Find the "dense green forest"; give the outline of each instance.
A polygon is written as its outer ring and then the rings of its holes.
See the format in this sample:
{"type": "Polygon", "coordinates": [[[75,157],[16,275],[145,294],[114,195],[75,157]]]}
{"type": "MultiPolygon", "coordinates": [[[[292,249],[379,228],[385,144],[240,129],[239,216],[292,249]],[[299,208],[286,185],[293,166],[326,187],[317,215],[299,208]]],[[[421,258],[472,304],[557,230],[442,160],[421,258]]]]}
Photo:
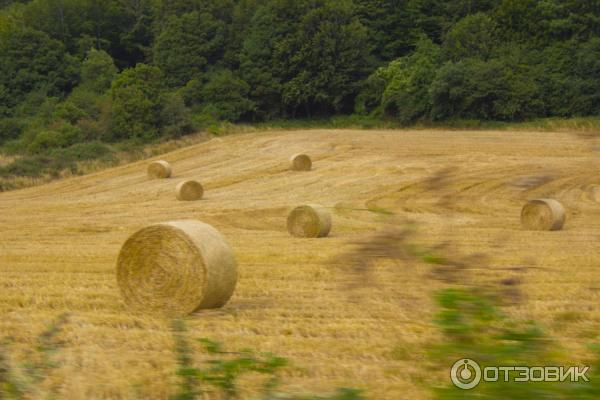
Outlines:
{"type": "Polygon", "coordinates": [[[99,157],[107,151],[106,144],[127,141],[142,143],[159,138],[175,138],[217,121],[254,122],[296,118],[313,118],[344,114],[362,114],[406,123],[460,119],[512,121],[551,116],[568,117],[600,114],[600,0],[98,0],[42,0],[22,1],[0,0],[0,145],[6,152],[30,157],[0,168],[2,174],[36,174],[42,171],[31,164],[52,165],[57,160],[99,157]]]}

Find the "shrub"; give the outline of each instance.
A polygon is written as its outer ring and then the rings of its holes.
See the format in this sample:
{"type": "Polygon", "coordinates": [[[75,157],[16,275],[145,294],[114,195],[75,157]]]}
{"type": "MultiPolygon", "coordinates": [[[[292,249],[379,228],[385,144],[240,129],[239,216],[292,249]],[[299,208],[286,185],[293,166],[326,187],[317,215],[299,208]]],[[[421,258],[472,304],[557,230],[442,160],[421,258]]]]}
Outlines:
{"type": "Polygon", "coordinates": [[[57,105],[54,111],[53,115],[53,119],[56,120],[62,119],[72,124],[74,124],[82,118],[87,116],[86,112],[77,106],[73,103],[69,101],[65,101],[57,105]]]}
{"type": "Polygon", "coordinates": [[[193,131],[190,112],[187,108],[181,95],[173,93],[164,97],[161,113],[162,136],[174,138],[190,133],[193,131]]]}
{"type": "Polygon", "coordinates": [[[24,123],[20,119],[16,118],[7,118],[3,119],[0,119],[0,144],[1,144],[8,140],[12,140],[18,138],[22,132],[24,127],[24,123]]]}
{"type": "Polygon", "coordinates": [[[133,139],[148,141],[158,137],[160,125],[161,103],[163,91],[163,74],[159,68],[139,63],[135,68],[131,68],[124,71],[113,81],[111,92],[112,102],[112,134],[110,139],[114,140],[127,139],[133,139]]]}
{"type": "Polygon", "coordinates": [[[50,149],[57,148],[62,148],[70,146],[83,140],[83,132],[78,128],[70,124],[66,123],[54,130],[46,130],[38,133],[28,147],[28,151],[31,153],[41,153],[50,149]]]}
{"type": "Polygon", "coordinates": [[[443,46],[444,53],[446,58],[453,61],[458,61],[462,59],[474,57],[483,59],[487,59],[491,56],[493,49],[497,46],[496,29],[493,19],[483,13],[472,14],[467,16],[455,24],[445,36],[443,46]]]}
{"type": "Polygon", "coordinates": [[[64,163],[72,163],[77,161],[81,161],[98,159],[109,162],[110,161],[114,161],[113,151],[105,144],[97,141],[82,143],[78,143],[64,149],[58,149],[52,150],[49,154],[50,156],[62,161],[64,163]]]}
{"type": "Polygon", "coordinates": [[[93,48],[87,52],[86,58],[82,64],[81,71],[81,86],[88,90],[98,94],[101,94],[107,91],[111,86],[111,84],[117,75],[118,71],[111,56],[103,50],[97,50],[93,48]]]}
{"type": "Polygon", "coordinates": [[[68,169],[73,173],[77,173],[77,162],[98,159],[106,162],[110,162],[114,161],[113,151],[107,146],[100,142],[90,142],[88,143],[78,143],[67,148],[54,148],[47,151],[47,154],[36,154],[29,156],[22,157],[5,166],[0,167],[0,176],[9,177],[21,176],[32,177],[37,177],[47,174],[53,176],[58,176],[61,171],[68,169]]]}
{"type": "Polygon", "coordinates": [[[419,43],[416,50],[413,54],[391,62],[388,66],[378,70],[368,79],[368,83],[360,97],[359,111],[367,111],[375,105],[379,97],[379,113],[398,118],[402,123],[409,123],[419,118],[427,116],[431,108],[431,102],[429,94],[429,86],[434,79],[440,58],[440,49],[428,39],[422,39],[419,43]]]}
{"type": "Polygon", "coordinates": [[[154,46],[154,63],[165,72],[165,82],[171,87],[177,87],[185,85],[189,81],[205,71],[206,67],[215,63],[220,57],[226,42],[226,28],[223,22],[206,12],[191,12],[176,16],[171,16],[166,19],[160,33],[156,38],[154,46]]]}
{"type": "Polygon", "coordinates": [[[234,122],[240,120],[242,117],[255,109],[255,104],[248,97],[250,89],[249,85],[244,81],[236,76],[229,70],[220,70],[210,76],[208,81],[201,91],[201,97],[203,101],[204,108],[216,119],[234,122]]]}
{"type": "Polygon", "coordinates": [[[433,105],[431,115],[433,119],[438,120],[453,118],[496,120],[505,120],[509,121],[520,120],[535,115],[540,112],[539,101],[539,88],[537,83],[529,74],[506,62],[496,59],[485,61],[477,59],[469,59],[454,63],[446,63],[438,72],[431,86],[430,92],[433,105]]]}

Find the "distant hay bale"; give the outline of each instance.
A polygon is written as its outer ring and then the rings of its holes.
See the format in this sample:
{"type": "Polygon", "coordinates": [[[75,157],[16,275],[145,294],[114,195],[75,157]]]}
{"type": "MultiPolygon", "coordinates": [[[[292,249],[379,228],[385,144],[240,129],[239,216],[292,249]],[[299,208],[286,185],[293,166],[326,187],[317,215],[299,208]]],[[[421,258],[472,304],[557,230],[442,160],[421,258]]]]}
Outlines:
{"type": "Polygon", "coordinates": [[[293,236],[298,237],[313,238],[326,237],[329,233],[331,229],[331,216],[327,209],[320,205],[312,204],[295,208],[288,216],[287,221],[287,228],[289,233],[293,236]]]}
{"type": "Polygon", "coordinates": [[[165,179],[171,177],[172,170],[170,164],[165,161],[161,160],[157,161],[151,163],[148,167],[147,171],[149,179],[165,179]]]}
{"type": "Polygon", "coordinates": [[[565,221],[565,210],[562,204],[556,200],[552,199],[536,199],[528,202],[523,208],[521,214],[521,223],[524,228],[530,230],[539,230],[552,231],[561,230],[565,221]]]}
{"type": "Polygon", "coordinates": [[[233,251],[224,238],[215,228],[199,221],[187,220],[162,223],[149,226],[132,235],[124,244],[118,257],[117,266],[117,281],[125,301],[131,308],[152,313],[163,313],[167,315],[187,315],[197,310],[223,307],[232,296],[237,282],[237,267],[233,251]]]}
{"type": "Polygon", "coordinates": [[[193,180],[189,180],[180,182],[176,187],[176,198],[181,201],[189,201],[200,200],[203,196],[204,191],[202,185],[198,182],[193,180]]]}
{"type": "Polygon", "coordinates": [[[297,154],[293,156],[290,158],[292,170],[297,171],[310,171],[312,167],[312,163],[311,159],[308,155],[304,154],[297,154]]]}

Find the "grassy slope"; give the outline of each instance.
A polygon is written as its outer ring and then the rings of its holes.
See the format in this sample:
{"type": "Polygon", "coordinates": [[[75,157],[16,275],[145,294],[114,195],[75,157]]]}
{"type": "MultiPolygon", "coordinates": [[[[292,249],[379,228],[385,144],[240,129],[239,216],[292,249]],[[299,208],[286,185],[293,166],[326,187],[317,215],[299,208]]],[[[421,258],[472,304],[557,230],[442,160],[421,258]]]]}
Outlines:
{"type": "MultiPolygon", "coordinates": [[[[76,162],[76,175],[84,175],[117,165],[121,165],[150,157],[207,140],[207,138],[232,134],[272,130],[329,129],[409,129],[400,125],[394,121],[388,121],[373,117],[357,116],[342,116],[323,119],[297,120],[283,120],[249,125],[241,124],[219,123],[207,126],[203,133],[199,133],[176,140],[169,140],[145,146],[136,145],[132,147],[126,143],[120,143],[113,147],[115,154],[107,160],[96,160],[76,162]]],[[[420,123],[409,128],[415,130],[494,130],[567,132],[575,133],[581,136],[596,136],[600,131],[600,117],[569,118],[568,119],[556,118],[540,119],[518,123],[496,122],[469,120],[446,121],[442,123],[420,123]]],[[[48,174],[35,177],[0,175],[0,191],[34,186],[74,175],[68,168],[52,175],[48,174]]],[[[16,156],[3,155],[0,148],[0,167],[6,166],[19,158],[16,156]]]]}

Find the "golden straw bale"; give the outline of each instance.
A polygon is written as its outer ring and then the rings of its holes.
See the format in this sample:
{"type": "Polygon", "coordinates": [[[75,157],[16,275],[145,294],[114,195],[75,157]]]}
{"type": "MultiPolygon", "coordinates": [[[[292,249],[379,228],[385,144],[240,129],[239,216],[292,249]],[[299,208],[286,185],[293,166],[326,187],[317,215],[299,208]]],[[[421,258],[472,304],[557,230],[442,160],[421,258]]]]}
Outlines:
{"type": "Polygon", "coordinates": [[[181,201],[189,201],[200,200],[203,196],[204,191],[203,186],[198,182],[193,180],[189,180],[180,182],[176,187],[176,198],[181,201]]]}
{"type": "Polygon", "coordinates": [[[169,163],[163,160],[159,160],[161,161],[156,161],[149,164],[147,171],[148,177],[151,179],[165,179],[170,177],[172,173],[171,167],[169,163]]]}
{"type": "Polygon", "coordinates": [[[310,171],[312,167],[312,163],[311,159],[308,155],[304,154],[296,154],[290,158],[291,166],[292,170],[297,171],[310,171]]]}
{"type": "Polygon", "coordinates": [[[522,226],[526,229],[531,230],[543,230],[550,231],[561,230],[565,222],[566,217],[565,210],[562,204],[556,200],[552,199],[536,199],[530,201],[522,208],[521,217],[522,226]]]}
{"type": "Polygon", "coordinates": [[[131,236],[122,247],[117,262],[117,281],[124,300],[131,308],[151,313],[159,312],[168,315],[185,315],[201,309],[219,308],[226,304],[234,292],[237,280],[237,265],[233,251],[223,236],[213,226],[194,220],[184,220],[157,224],[146,227],[131,236]]]}
{"type": "Polygon", "coordinates": [[[329,212],[324,206],[313,204],[300,206],[291,211],[287,219],[287,228],[289,233],[293,236],[311,238],[326,237],[329,233],[331,229],[331,217],[329,212]]]}

